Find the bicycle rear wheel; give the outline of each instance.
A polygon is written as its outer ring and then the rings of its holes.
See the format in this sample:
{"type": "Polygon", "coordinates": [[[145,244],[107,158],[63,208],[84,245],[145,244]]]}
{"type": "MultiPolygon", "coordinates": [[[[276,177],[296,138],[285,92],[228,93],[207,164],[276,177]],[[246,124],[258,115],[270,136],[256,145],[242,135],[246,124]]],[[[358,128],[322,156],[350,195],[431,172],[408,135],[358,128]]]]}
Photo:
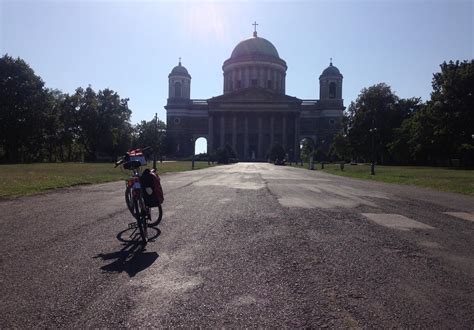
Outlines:
{"type": "Polygon", "coordinates": [[[136,215],[137,224],[143,244],[144,245],[146,245],[148,240],[147,225],[147,216],[144,204],[142,199],[140,198],[134,198],[133,202],[136,215]]]}
{"type": "Polygon", "coordinates": [[[133,216],[136,216],[135,210],[132,193],[132,188],[130,187],[126,187],[125,192],[125,198],[126,204],[130,212],[133,216]]]}
{"type": "Polygon", "coordinates": [[[149,227],[153,227],[157,225],[161,222],[163,214],[162,207],[160,204],[158,207],[154,208],[150,208],[150,221],[151,219],[156,217],[156,220],[149,223],[148,224],[149,227]]]}

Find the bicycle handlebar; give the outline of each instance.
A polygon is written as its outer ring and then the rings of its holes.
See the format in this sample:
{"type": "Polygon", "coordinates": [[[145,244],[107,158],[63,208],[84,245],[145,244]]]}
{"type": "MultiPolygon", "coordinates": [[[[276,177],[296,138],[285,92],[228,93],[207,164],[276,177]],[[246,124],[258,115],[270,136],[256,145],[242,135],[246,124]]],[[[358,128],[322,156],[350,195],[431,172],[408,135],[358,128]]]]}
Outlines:
{"type": "MultiPolygon", "coordinates": [[[[115,168],[125,163],[126,163],[124,159],[125,159],[126,155],[125,156],[121,158],[121,159],[116,162],[115,161],[115,165],[114,168],[115,168]]],[[[151,146],[147,146],[143,148],[141,148],[142,153],[145,155],[145,152],[149,151],[153,151],[152,147],[151,146]]]]}
{"type": "Polygon", "coordinates": [[[116,162],[115,163],[114,169],[115,168],[124,163],[124,159],[123,158],[118,161],[116,162]]]}

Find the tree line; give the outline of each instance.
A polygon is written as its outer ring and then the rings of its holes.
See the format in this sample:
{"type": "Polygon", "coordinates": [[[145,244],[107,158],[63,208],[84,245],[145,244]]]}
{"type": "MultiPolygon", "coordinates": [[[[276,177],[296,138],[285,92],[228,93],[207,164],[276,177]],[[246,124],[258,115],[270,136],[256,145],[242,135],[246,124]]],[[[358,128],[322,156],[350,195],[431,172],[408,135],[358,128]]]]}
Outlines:
{"type": "Polygon", "coordinates": [[[20,162],[59,161],[83,161],[112,160],[126,151],[132,146],[140,146],[151,145],[161,153],[165,153],[165,124],[158,120],[143,121],[136,125],[131,124],[130,119],[132,112],[128,105],[129,99],[120,97],[118,93],[108,88],[95,92],[90,85],[85,88],[79,87],[70,95],[59,90],[46,88],[42,80],[24,60],[4,55],[0,60],[0,161],[14,163],[20,162]]]}
{"type": "MultiPolygon", "coordinates": [[[[88,161],[113,160],[132,147],[151,145],[162,156],[170,152],[173,142],[166,134],[166,124],[155,118],[132,126],[130,119],[132,112],[128,105],[128,100],[109,88],[95,92],[91,86],[77,88],[74,93],[68,94],[56,89],[46,88],[42,80],[24,60],[4,55],[0,60],[0,162],[88,161]]],[[[370,162],[373,157],[378,164],[401,164],[452,165],[456,162],[466,166],[474,166],[474,60],[444,63],[440,65],[441,70],[433,75],[431,99],[423,103],[420,98],[399,98],[386,83],[382,83],[363,89],[356,100],[351,103],[343,118],[344,131],[335,136],[328,155],[313,146],[303,143],[302,158],[311,154],[318,160],[338,160],[370,162]]],[[[222,157],[227,152],[231,158],[235,156],[227,150],[222,150],[222,157]]]]}
{"type": "Polygon", "coordinates": [[[378,164],[457,165],[474,166],[474,60],[467,61],[445,62],[440,65],[441,70],[433,75],[431,99],[423,103],[420,98],[399,98],[391,89],[389,85],[382,83],[363,89],[356,100],[351,103],[343,119],[344,131],[335,136],[330,153],[334,159],[371,162],[373,156],[378,164]]]}

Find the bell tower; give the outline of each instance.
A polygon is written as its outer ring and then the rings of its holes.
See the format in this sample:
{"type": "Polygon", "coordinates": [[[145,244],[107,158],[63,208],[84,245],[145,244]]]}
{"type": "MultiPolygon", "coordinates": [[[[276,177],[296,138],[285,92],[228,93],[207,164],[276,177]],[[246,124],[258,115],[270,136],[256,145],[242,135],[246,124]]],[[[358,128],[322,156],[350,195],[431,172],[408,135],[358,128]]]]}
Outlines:
{"type": "Polygon", "coordinates": [[[320,100],[332,100],[330,99],[341,100],[342,98],[342,86],[343,76],[340,72],[337,67],[333,66],[332,61],[332,57],[330,60],[330,64],[322,73],[319,78],[320,84],[320,100]]]}
{"type": "Polygon", "coordinates": [[[168,101],[175,101],[188,100],[190,99],[191,77],[188,72],[186,68],[181,64],[181,58],[179,58],[179,62],[177,66],[174,67],[168,77],[169,79],[169,88],[168,101]]]}

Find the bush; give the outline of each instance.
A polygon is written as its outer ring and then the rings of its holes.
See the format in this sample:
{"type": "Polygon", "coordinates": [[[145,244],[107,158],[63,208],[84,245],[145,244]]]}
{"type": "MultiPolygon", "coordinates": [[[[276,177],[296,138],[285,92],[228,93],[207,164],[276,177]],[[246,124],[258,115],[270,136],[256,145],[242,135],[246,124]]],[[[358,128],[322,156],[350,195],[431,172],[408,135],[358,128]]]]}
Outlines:
{"type": "Polygon", "coordinates": [[[466,167],[470,167],[474,166],[474,145],[470,144],[462,144],[460,148],[461,160],[461,164],[466,167]]]}
{"type": "Polygon", "coordinates": [[[286,154],[284,149],[281,145],[277,144],[276,144],[272,146],[268,155],[268,159],[272,162],[273,162],[278,159],[279,160],[281,161],[285,159],[286,158],[286,154]]]}
{"type": "Polygon", "coordinates": [[[201,153],[196,155],[195,154],[194,159],[196,161],[208,161],[209,157],[207,153],[201,153]]]}
{"type": "Polygon", "coordinates": [[[234,163],[238,162],[238,160],[235,152],[230,145],[226,144],[224,148],[218,148],[215,152],[215,160],[220,164],[225,164],[234,163]]]}

